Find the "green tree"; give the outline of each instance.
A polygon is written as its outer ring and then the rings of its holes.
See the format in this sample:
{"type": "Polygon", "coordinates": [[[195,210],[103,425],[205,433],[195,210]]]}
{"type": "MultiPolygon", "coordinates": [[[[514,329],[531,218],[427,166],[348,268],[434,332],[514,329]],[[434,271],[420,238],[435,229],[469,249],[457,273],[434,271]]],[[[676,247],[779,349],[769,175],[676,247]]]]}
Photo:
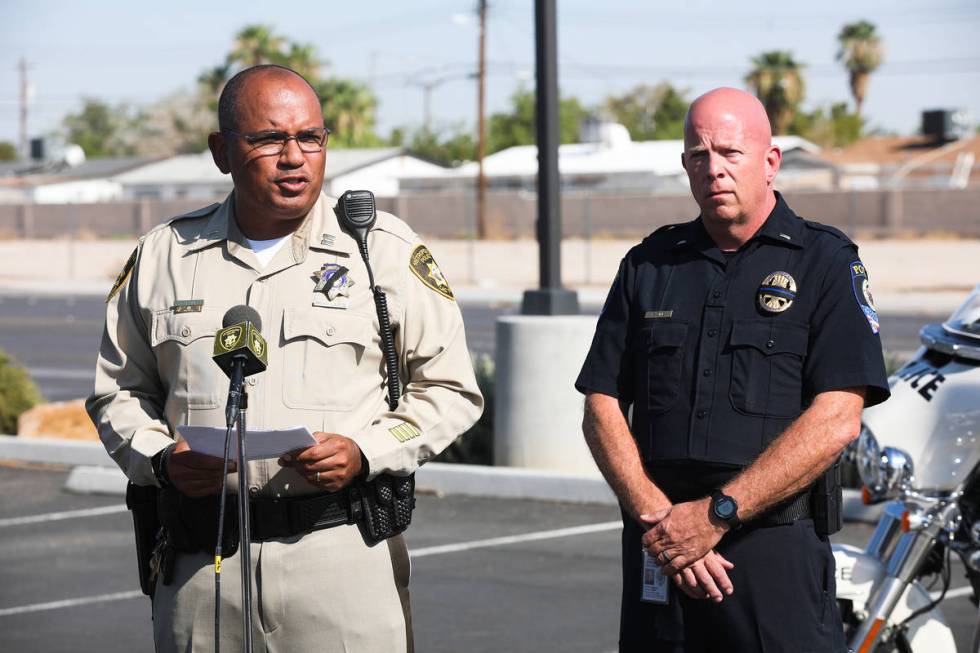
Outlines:
{"type": "MultiPolygon", "coordinates": [[[[456,126],[450,130],[437,131],[425,128],[421,128],[412,134],[407,146],[408,151],[420,157],[442,165],[455,167],[466,161],[470,161],[476,158],[476,143],[473,136],[460,126],[456,126]]],[[[393,138],[389,140],[392,145],[401,145],[393,138]]]]}
{"type": "Polygon", "coordinates": [[[627,128],[633,140],[639,141],[683,138],[683,124],[689,102],[684,97],[683,92],[678,92],[670,83],[664,82],[655,86],[639,85],[620,96],[609,96],[604,103],[604,109],[614,120],[627,128]]]}
{"type": "Polygon", "coordinates": [[[831,105],[828,113],[821,108],[808,112],[801,111],[796,113],[789,127],[789,133],[801,136],[823,147],[843,147],[856,141],[861,137],[863,129],[863,121],[858,114],[849,112],[846,102],[839,102],[831,105]]]}
{"type": "Polygon", "coordinates": [[[775,134],[785,134],[796,111],[804,96],[804,83],[802,75],[803,66],[794,59],[792,52],[775,50],[764,52],[751,60],[753,67],[745,79],[746,82],[765,107],[766,111],[775,134]]]}
{"type": "Polygon", "coordinates": [[[844,25],[837,38],[840,47],[836,56],[837,60],[843,63],[848,72],[851,91],[855,101],[856,115],[860,116],[862,107],[866,94],[871,73],[879,67],[883,58],[883,47],[875,25],[865,20],[844,25]]]}
{"type": "Polygon", "coordinates": [[[330,137],[330,144],[341,147],[371,147],[380,145],[382,141],[374,131],[377,100],[369,88],[355,81],[334,77],[314,85],[321,99],[325,123],[333,132],[330,137]]]}
{"type": "Polygon", "coordinates": [[[136,153],[141,135],[146,128],[146,115],[124,104],[113,106],[94,98],[85,98],[81,111],[66,116],[63,121],[67,141],[81,146],[88,158],[128,155],[136,153]]]}
{"type": "Polygon", "coordinates": [[[18,154],[16,146],[10,142],[4,141],[0,141],[0,161],[10,161],[17,160],[18,154]]]}
{"type": "MultiPolygon", "coordinates": [[[[516,145],[527,145],[536,143],[535,110],[535,94],[533,90],[519,88],[511,97],[512,110],[508,113],[495,113],[490,116],[488,121],[487,152],[492,153],[516,145]]],[[[580,126],[587,113],[578,100],[573,97],[561,99],[559,103],[559,135],[561,143],[569,143],[578,142],[580,126]]]]}
{"type": "Polygon", "coordinates": [[[232,49],[227,56],[227,64],[238,64],[242,67],[247,67],[270,63],[281,63],[280,59],[283,55],[282,50],[286,41],[280,36],[273,33],[273,27],[266,25],[257,24],[244,26],[235,36],[235,41],[232,49]]]}

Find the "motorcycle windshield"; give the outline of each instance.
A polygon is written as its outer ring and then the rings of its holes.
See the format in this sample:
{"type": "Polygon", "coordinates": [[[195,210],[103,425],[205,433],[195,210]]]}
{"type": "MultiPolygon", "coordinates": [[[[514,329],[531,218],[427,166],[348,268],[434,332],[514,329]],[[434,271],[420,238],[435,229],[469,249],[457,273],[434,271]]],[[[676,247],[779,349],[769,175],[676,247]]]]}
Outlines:
{"type": "Polygon", "coordinates": [[[947,321],[943,323],[943,328],[949,333],[967,338],[973,338],[978,340],[978,346],[980,346],[980,284],[978,284],[962,306],[953,313],[947,321]]]}
{"type": "Polygon", "coordinates": [[[960,308],[943,324],[927,325],[922,331],[924,346],[913,359],[889,379],[892,396],[888,401],[865,410],[861,418],[881,446],[897,447],[909,455],[913,464],[912,486],[921,492],[942,494],[956,490],[980,461],[980,285],[978,285],[960,308]]]}

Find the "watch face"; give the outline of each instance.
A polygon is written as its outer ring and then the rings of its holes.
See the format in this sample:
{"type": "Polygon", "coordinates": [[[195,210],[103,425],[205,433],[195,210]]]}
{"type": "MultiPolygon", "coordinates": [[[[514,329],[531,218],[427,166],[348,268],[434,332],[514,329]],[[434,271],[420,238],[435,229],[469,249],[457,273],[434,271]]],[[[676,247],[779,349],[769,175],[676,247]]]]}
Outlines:
{"type": "Polygon", "coordinates": [[[715,504],[715,509],[716,513],[721,519],[726,520],[730,519],[735,516],[737,509],[735,503],[731,498],[726,496],[727,497],[721,497],[715,504]]]}

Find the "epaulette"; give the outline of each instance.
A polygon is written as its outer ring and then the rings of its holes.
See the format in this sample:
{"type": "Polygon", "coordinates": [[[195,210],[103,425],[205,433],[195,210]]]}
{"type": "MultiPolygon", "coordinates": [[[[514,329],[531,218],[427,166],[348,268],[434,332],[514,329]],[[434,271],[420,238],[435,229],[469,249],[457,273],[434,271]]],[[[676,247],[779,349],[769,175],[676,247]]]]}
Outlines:
{"type": "Polygon", "coordinates": [[[168,224],[179,220],[204,217],[208,216],[215,212],[221,205],[220,203],[214,203],[210,205],[175,217],[168,221],[168,224]]]}
{"type": "Polygon", "coordinates": [[[850,245],[855,245],[853,242],[844,232],[837,228],[832,226],[804,219],[804,224],[807,228],[828,233],[850,245]]]}
{"type": "Polygon", "coordinates": [[[409,244],[416,242],[418,238],[414,231],[404,221],[389,213],[382,211],[377,211],[377,219],[373,229],[388,233],[395,236],[409,244]]]}

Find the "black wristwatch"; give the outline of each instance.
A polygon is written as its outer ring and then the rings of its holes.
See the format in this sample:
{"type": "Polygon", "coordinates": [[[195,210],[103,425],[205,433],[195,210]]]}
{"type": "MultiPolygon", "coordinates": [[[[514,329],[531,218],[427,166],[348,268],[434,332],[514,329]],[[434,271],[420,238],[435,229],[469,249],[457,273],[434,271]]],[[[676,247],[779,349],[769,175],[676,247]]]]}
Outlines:
{"type": "Polygon", "coordinates": [[[167,470],[167,462],[170,452],[177,444],[170,444],[151,458],[151,468],[154,476],[161,488],[166,488],[172,486],[167,470]]]}
{"type": "Polygon", "coordinates": [[[741,527],[741,521],[738,516],[738,505],[734,498],[725,494],[720,489],[716,489],[711,496],[711,511],[714,516],[728,525],[731,530],[735,530],[741,527]]]}

